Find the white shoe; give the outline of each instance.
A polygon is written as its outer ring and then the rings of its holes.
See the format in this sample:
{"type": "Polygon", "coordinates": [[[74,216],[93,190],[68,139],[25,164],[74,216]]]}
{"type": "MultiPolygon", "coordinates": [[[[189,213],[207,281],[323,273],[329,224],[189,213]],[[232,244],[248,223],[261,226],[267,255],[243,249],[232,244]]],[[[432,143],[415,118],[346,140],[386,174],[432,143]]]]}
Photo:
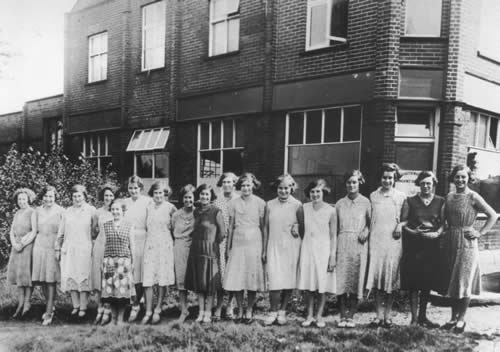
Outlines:
{"type": "Polygon", "coordinates": [[[268,316],[264,319],[264,324],[265,326],[269,326],[273,324],[277,319],[278,315],[278,312],[270,312],[268,316]]]}
{"type": "Polygon", "coordinates": [[[308,318],[300,324],[302,325],[300,326],[305,327],[309,327],[315,322],[314,318],[308,318]]]}
{"type": "Polygon", "coordinates": [[[279,325],[283,325],[287,324],[286,312],[285,310],[282,310],[278,311],[277,321],[279,325]]]}

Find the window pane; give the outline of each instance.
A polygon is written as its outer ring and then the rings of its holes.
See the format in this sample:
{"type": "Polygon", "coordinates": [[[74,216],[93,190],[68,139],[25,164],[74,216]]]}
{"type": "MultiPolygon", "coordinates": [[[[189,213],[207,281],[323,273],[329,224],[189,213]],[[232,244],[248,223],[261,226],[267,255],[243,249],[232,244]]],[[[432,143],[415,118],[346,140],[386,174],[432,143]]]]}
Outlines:
{"type": "Polygon", "coordinates": [[[102,54],[100,58],[101,64],[100,62],[101,74],[100,79],[102,80],[107,78],[107,54],[102,54]]]}
{"type": "Polygon", "coordinates": [[[226,15],[226,0],[212,0],[213,7],[212,8],[213,10],[212,15],[212,19],[215,19],[223,17],[226,15]]]}
{"type": "Polygon", "coordinates": [[[442,1],[430,0],[406,0],[406,35],[440,36],[441,22],[441,7],[442,1]]]}
{"type": "Polygon", "coordinates": [[[139,177],[146,178],[152,178],[153,176],[152,170],[153,164],[153,155],[151,154],[138,154],[137,156],[136,154],[137,168],[137,174],[139,177]]]}
{"type": "Polygon", "coordinates": [[[326,3],[318,5],[311,7],[310,18],[310,40],[309,45],[312,46],[322,45],[326,43],[326,36],[327,22],[326,24],[327,16],[327,5],[326,3]]]}
{"type": "Polygon", "coordinates": [[[476,130],[477,126],[478,114],[471,111],[470,115],[470,119],[467,128],[466,134],[467,142],[468,146],[475,146],[475,142],[476,130]]]}
{"type": "Polygon", "coordinates": [[[359,141],[361,138],[361,107],[359,106],[354,107],[344,108],[344,131],[343,140],[344,142],[353,141],[359,141]]]}
{"type": "Polygon", "coordinates": [[[99,138],[99,147],[100,147],[99,151],[99,155],[107,155],[106,152],[106,136],[104,135],[100,135],[99,138]]]}
{"type": "Polygon", "coordinates": [[[101,157],[100,160],[100,170],[101,172],[109,170],[112,168],[112,157],[101,157]]]}
{"type": "Polygon", "coordinates": [[[150,134],[149,139],[145,148],[146,149],[153,149],[156,144],[156,142],[158,138],[160,135],[161,130],[160,129],[156,129],[148,133],[150,134]]]}
{"type": "Polygon", "coordinates": [[[142,131],[141,137],[136,146],[136,150],[144,150],[146,146],[147,140],[150,132],[149,130],[147,131],[142,131]]]}
{"type": "Polygon", "coordinates": [[[98,136],[94,135],[95,136],[91,136],[91,156],[97,156],[98,154],[98,136]]]}
{"type": "Polygon", "coordinates": [[[397,119],[397,136],[406,137],[433,137],[434,135],[432,123],[433,119],[432,118],[433,112],[424,110],[419,111],[417,110],[409,110],[399,109],[397,119]]]}
{"type": "Polygon", "coordinates": [[[241,157],[241,151],[239,150],[226,150],[224,151],[223,152],[223,172],[230,172],[228,171],[235,173],[236,175],[240,175],[243,171],[243,165],[241,157]]]}
{"type": "Polygon", "coordinates": [[[137,146],[140,139],[140,137],[142,133],[142,131],[135,131],[128,146],[127,151],[130,151],[137,150],[137,146]]]}
{"type": "Polygon", "coordinates": [[[329,110],[325,110],[325,123],[324,142],[340,142],[341,130],[341,109],[331,109],[329,110]]]}
{"type": "Polygon", "coordinates": [[[491,118],[490,121],[490,130],[489,132],[490,140],[492,144],[492,146],[497,147],[498,147],[497,144],[498,126],[498,119],[494,118],[491,118]]]}
{"type": "Polygon", "coordinates": [[[221,54],[226,52],[226,39],[227,41],[226,32],[227,32],[226,27],[227,25],[225,21],[214,24],[212,27],[213,32],[212,43],[212,55],[214,55],[221,54]]]}
{"type": "Polygon", "coordinates": [[[331,35],[336,37],[345,38],[347,37],[348,15],[348,0],[333,0],[332,9],[331,19],[330,30],[331,35]]]}
{"type": "Polygon", "coordinates": [[[161,153],[159,154],[155,154],[155,170],[154,177],[157,178],[168,178],[169,174],[169,158],[168,153],[161,153]]]}
{"type": "Polygon", "coordinates": [[[243,121],[239,119],[234,120],[235,135],[236,139],[235,143],[235,147],[244,147],[245,143],[245,127],[243,121]]]}
{"type": "Polygon", "coordinates": [[[317,110],[315,111],[308,111],[306,114],[306,144],[315,143],[321,143],[321,131],[322,123],[321,124],[322,117],[322,110],[317,110]]]}
{"type": "Polygon", "coordinates": [[[233,19],[228,21],[228,52],[235,51],[239,49],[239,36],[240,24],[240,20],[238,17],[237,19],[233,19]]]}
{"type": "Polygon", "coordinates": [[[223,122],[224,130],[224,148],[232,148],[233,146],[233,120],[226,120],[223,122]]]}
{"type": "Polygon", "coordinates": [[[219,149],[221,146],[221,122],[219,121],[216,121],[212,122],[212,148],[210,149],[219,149]]]}
{"type": "Polygon", "coordinates": [[[431,170],[433,165],[433,157],[434,143],[396,143],[396,163],[404,170],[431,170]]]}
{"type": "Polygon", "coordinates": [[[159,148],[161,149],[165,148],[166,144],[168,140],[169,134],[170,133],[169,129],[163,129],[161,133],[161,135],[156,144],[155,148],[159,148]]]}
{"type": "Polygon", "coordinates": [[[200,149],[209,149],[209,123],[201,123],[200,126],[201,126],[200,131],[200,149]]]}
{"type": "Polygon", "coordinates": [[[200,178],[219,177],[221,174],[220,151],[205,151],[200,153],[200,178]]]}
{"type": "Polygon", "coordinates": [[[238,0],[226,0],[227,4],[227,14],[230,15],[237,13],[239,13],[239,7],[240,1],[238,0]]]}
{"type": "Polygon", "coordinates": [[[478,127],[478,137],[477,141],[476,146],[483,148],[486,148],[486,140],[487,130],[486,132],[487,126],[487,117],[482,115],[479,116],[478,124],[477,129],[478,127]]]}
{"type": "Polygon", "coordinates": [[[303,120],[304,113],[300,112],[301,113],[291,113],[289,116],[289,139],[288,143],[291,144],[303,144],[303,135],[304,125],[303,120]]]}

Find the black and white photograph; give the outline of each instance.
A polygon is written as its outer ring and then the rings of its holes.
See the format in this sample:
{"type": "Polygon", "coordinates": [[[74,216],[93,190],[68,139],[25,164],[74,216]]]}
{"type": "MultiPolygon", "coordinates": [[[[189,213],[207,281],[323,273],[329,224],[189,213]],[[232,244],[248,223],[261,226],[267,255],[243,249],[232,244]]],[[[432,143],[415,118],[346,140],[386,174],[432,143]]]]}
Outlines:
{"type": "Polygon", "coordinates": [[[500,0],[1,0],[0,5],[0,352],[21,351],[433,351],[500,352],[500,0]]]}

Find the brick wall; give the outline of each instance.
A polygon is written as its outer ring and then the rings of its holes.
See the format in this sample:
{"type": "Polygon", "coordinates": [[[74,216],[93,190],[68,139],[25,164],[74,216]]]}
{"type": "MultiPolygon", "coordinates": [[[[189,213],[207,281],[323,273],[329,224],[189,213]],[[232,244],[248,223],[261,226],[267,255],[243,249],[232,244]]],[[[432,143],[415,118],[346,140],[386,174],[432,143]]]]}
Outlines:
{"type": "Polygon", "coordinates": [[[18,143],[18,145],[21,140],[22,122],[23,113],[21,111],[5,114],[0,115],[0,156],[6,153],[10,148],[13,143],[18,143]]]}

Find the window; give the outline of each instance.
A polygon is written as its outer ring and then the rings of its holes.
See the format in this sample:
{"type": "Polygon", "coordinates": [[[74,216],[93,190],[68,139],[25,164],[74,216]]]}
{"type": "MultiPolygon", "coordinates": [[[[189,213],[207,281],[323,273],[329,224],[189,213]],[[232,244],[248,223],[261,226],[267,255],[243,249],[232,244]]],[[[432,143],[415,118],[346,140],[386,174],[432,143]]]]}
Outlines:
{"type": "Polygon", "coordinates": [[[472,146],[490,150],[495,150],[500,151],[500,146],[499,123],[498,118],[491,116],[474,112],[471,112],[470,127],[468,135],[468,142],[469,146],[472,146]]]}
{"type": "Polygon", "coordinates": [[[210,0],[210,23],[209,56],[213,56],[235,51],[239,49],[240,12],[239,4],[239,0],[210,0]]]}
{"type": "Polygon", "coordinates": [[[434,138],[434,110],[426,110],[398,109],[396,132],[397,137],[431,138],[434,138]]]}
{"type": "Polygon", "coordinates": [[[170,130],[166,127],[161,128],[138,130],[134,131],[126,150],[128,152],[134,152],[134,173],[142,178],[147,179],[168,178],[169,174],[169,153],[164,151],[169,137],[170,130]]]}
{"type": "Polygon", "coordinates": [[[142,71],[150,70],[158,68],[164,67],[165,57],[165,44],[166,22],[166,12],[165,1],[159,1],[143,7],[142,10],[142,71]]]}
{"type": "Polygon", "coordinates": [[[348,0],[308,0],[307,15],[307,25],[306,50],[311,50],[330,46],[336,42],[347,42],[348,12],[348,0]]]}
{"type": "Polygon", "coordinates": [[[45,150],[46,152],[62,147],[63,139],[62,133],[63,131],[63,124],[61,118],[48,118],[43,120],[45,150]]]}
{"type": "Polygon", "coordinates": [[[231,120],[220,120],[207,122],[203,122],[198,125],[198,144],[199,156],[198,183],[208,183],[214,185],[222,173],[229,171],[239,174],[243,171],[243,163],[242,158],[244,151],[244,132],[241,120],[231,120]]]}
{"type": "Polygon", "coordinates": [[[109,152],[108,135],[104,134],[95,134],[91,135],[87,135],[83,136],[82,141],[82,152],[83,156],[92,162],[100,172],[108,168],[111,164],[111,156],[109,152]]]}
{"type": "Polygon", "coordinates": [[[498,39],[498,33],[500,33],[500,21],[498,20],[500,17],[500,2],[497,0],[482,0],[480,24],[480,30],[479,51],[481,55],[486,56],[500,62],[500,43],[498,39]]]}
{"type": "Polygon", "coordinates": [[[441,34],[441,24],[442,0],[405,0],[406,6],[405,12],[406,16],[405,21],[405,36],[420,36],[439,37],[441,34]]]}
{"type": "Polygon", "coordinates": [[[89,37],[89,52],[88,75],[88,83],[104,80],[106,80],[107,76],[107,63],[108,41],[108,36],[107,32],[103,32],[89,37]]]}
{"type": "Polygon", "coordinates": [[[135,153],[134,168],[134,173],[140,177],[145,179],[149,179],[168,178],[169,174],[169,152],[142,152],[140,153],[135,153]]]}

